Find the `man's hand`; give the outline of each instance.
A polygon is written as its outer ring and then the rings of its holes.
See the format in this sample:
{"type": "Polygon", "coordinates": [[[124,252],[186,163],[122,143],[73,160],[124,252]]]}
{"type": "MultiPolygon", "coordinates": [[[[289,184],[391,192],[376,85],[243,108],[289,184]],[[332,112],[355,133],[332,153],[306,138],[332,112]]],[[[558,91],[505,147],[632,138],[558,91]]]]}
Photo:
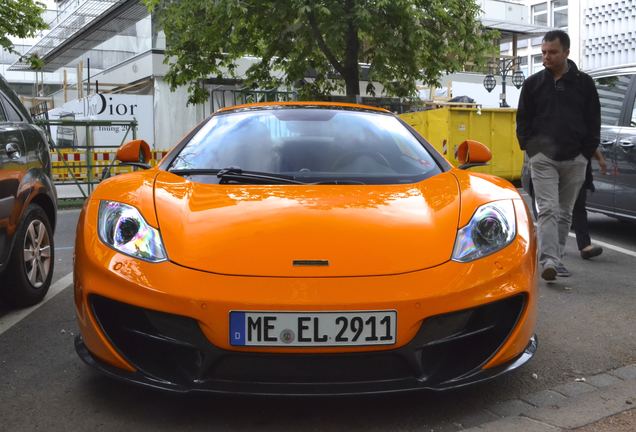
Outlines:
{"type": "Polygon", "coordinates": [[[599,171],[601,175],[607,175],[607,164],[605,159],[601,152],[597,149],[594,154],[593,157],[598,160],[599,166],[599,171]]]}

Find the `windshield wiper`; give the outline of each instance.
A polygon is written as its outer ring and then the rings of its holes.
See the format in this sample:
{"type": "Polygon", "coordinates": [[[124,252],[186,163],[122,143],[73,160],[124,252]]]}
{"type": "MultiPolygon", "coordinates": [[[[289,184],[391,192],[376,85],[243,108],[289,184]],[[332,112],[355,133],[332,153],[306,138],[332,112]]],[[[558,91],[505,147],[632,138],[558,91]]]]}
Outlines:
{"type": "Polygon", "coordinates": [[[305,185],[305,182],[299,181],[290,176],[271,173],[264,173],[244,171],[239,168],[226,168],[219,171],[216,175],[221,181],[221,183],[226,183],[231,181],[242,182],[247,181],[251,183],[264,184],[294,184],[305,185]]]}
{"type": "Polygon", "coordinates": [[[194,175],[216,175],[219,170],[217,169],[194,169],[186,168],[184,169],[169,169],[168,172],[173,173],[177,175],[189,176],[194,175]]]}
{"type": "Polygon", "coordinates": [[[318,185],[331,185],[329,184],[338,185],[366,185],[366,183],[362,181],[349,179],[327,179],[329,180],[324,180],[311,183],[309,184],[318,185]]]}
{"type": "Polygon", "coordinates": [[[351,179],[327,179],[314,182],[305,182],[297,180],[292,176],[274,173],[250,171],[245,171],[238,167],[232,166],[220,169],[193,168],[173,169],[168,171],[178,175],[186,176],[207,175],[213,175],[220,179],[220,183],[237,182],[259,184],[291,184],[314,185],[366,185],[363,181],[351,179]]]}
{"type": "Polygon", "coordinates": [[[229,167],[221,169],[174,169],[169,172],[179,175],[187,176],[200,175],[214,175],[220,179],[220,183],[237,182],[263,184],[308,184],[304,182],[295,180],[293,177],[274,173],[264,173],[248,171],[244,171],[238,167],[229,167]]]}

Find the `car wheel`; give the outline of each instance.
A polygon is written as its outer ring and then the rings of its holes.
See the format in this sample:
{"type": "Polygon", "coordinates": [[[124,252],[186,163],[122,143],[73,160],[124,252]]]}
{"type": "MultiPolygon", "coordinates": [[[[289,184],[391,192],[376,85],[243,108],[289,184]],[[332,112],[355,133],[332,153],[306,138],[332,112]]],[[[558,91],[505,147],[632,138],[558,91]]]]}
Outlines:
{"type": "Polygon", "coordinates": [[[49,289],[53,273],[54,259],[54,249],[53,230],[46,214],[42,208],[33,204],[28,207],[22,222],[16,234],[15,242],[7,271],[7,283],[0,292],[4,300],[15,306],[24,307],[33,305],[41,301],[49,289]]]}

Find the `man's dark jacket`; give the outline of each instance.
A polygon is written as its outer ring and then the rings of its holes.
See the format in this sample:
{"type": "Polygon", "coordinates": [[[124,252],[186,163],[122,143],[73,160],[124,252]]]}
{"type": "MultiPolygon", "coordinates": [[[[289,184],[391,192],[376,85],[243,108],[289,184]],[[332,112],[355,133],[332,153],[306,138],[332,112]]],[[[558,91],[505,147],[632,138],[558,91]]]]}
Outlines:
{"type": "Polygon", "coordinates": [[[556,161],[570,160],[581,154],[590,159],[599,145],[600,135],[600,106],[598,94],[593,80],[590,76],[578,70],[574,62],[568,59],[569,71],[555,82],[552,74],[547,68],[532,75],[524,82],[520,96],[517,114],[517,135],[521,149],[526,151],[530,157],[540,152],[556,161]]]}

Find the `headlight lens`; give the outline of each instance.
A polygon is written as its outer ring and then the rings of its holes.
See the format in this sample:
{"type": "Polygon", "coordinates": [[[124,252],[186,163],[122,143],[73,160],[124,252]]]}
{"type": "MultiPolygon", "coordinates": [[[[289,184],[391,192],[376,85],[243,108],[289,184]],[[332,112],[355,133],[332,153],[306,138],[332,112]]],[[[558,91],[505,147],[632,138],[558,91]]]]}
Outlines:
{"type": "Polygon", "coordinates": [[[490,202],[478,208],[469,223],[458,231],[453,253],[452,259],[461,262],[469,262],[493,253],[510,244],[516,235],[516,221],[513,201],[509,200],[490,202]]]}
{"type": "Polygon", "coordinates": [[[136,208],[122,203],[111,201],[100,201],[98,220],[99,238],[107,245],[125,254],[150,262],[158,262],[166,260],[166,256],[158,230],[150,226],[136,208]]]}

